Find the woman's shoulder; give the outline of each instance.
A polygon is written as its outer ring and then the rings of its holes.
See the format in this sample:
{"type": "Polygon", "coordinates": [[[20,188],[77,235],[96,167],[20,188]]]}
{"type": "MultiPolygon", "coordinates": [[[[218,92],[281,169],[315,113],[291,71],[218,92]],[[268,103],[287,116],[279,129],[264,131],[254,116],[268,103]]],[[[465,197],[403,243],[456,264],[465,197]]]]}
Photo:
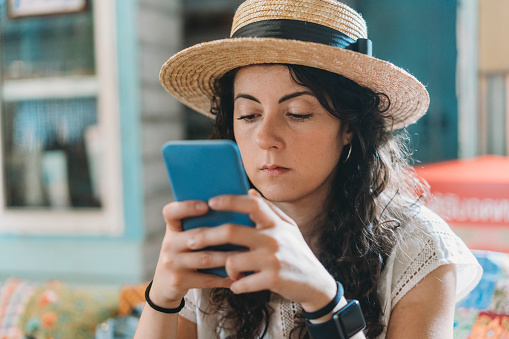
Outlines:
{"type": "Polygon", "coordinates": [[[397,241],[392,253],[388,259],[383,273],[381,282],[392,300],[390,304],[394,305],[414,286],[423,278],[438,267],[445,264],[454,264],[458,275],[457,296],[458,300],[468,293],[477,283],[482,273],[480,266],[470,250],[461,239],[457,236],[443,219],[425,206],[419,206],[414,214],[403,220],[397,234],[397,241]]]}
{"type": "Polygon", "coordinates": [[[414,264],[416,260],[421,261],[423,265],[430,265],[438,267],[439,265],[451,263],[461,264],[463,263],[468,264],[476,261],[471,252],[462,240],[457,236],[444,219],[425,206],[419,206],[414,213],[409,215],[402,223],[397,233],[397,240],[393,254],[397,259],[394,264],[402,269],[409,265],[414,264]]]}
{"type": "Polygon", "coordinates": [[[415,206],[412,213],[408,213],[406,217],[401,220],[401,224],[396,233],[397,240],[395,250],[402,255],[407,256],[413,253],[416,255],[427,249],[434,251],[439,251],[438,255],[446,257],[457,254],[455,252],[470,252],[464,243],[452,230],[445,220],[425,206],[415,206]]]}
{"type": "Polygon", "coordinates": [[[419,237],[422,236],[433,236],[437,233],[451,233],[452,231],[446,221],[427,207],[423,205],[412,206],[411,210],[401,222],[400,231],[401,235],[410,235],[419,237]]]}

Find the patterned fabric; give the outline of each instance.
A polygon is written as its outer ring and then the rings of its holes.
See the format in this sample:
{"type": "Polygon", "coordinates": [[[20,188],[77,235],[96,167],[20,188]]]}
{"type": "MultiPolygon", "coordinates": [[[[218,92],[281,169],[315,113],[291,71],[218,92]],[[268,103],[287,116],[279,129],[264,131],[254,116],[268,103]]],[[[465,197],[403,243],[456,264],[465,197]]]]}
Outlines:
{"type": "Polygon", "coordinates": [[[133,338],[144,303],[144,291],[147,283],[123,286],[122,288],[108,288],[67,286],[60,282],[54,281],[45,284],[28,281],[17,278],[10,278],[0,282],[0,339],[25,339],[29,338],[46,339],[50,338],[75,339],[124,339],[133,338]]]}
{"type": "Polygon", "coordinates": [[[73,287],[67,286],[57,281],[53,281],[40,286],[31,297],[27,303],[26,308],[18,324],[20,329],[28,337],[40,339],[61,338],[84,339],[94,339],[96,325],[117,314],[119,290],[115,288],[83,287],[73,287]]]}
{"type": "Polygon", "coordinates": [[[484,272],[480,282],[477,286],[461,303],[457,305],[455,317],[454,339],[509,339],[509,254],[496,252],[484,251],[473,251],[480,264],[482,265],[484,272]]]}
{"type": "MultiPolygon", "coordinates": [[[[427,208],[423,207],[416,211],[416,215],[410,220],[402,223],[398,242],[386,265],[379,282],[379,293],[386,316],[382,321],[387,325],[393,307],[406,293],[428,274],[441,265],[448,264],[454,264],[457,268],[457,292],[456,299],[459,300],[468,294],[475,286],[481,277],[482,269],[471,252],[461,240],[454,234],[446,223],[427,208]]],[[[193,322],[197,323],[198,333],[198,339],[228,338],[223,328],[216,336],[215,326],[220,318],[221,314],[204,314],[209,306],[208,300],[209,290],[191,290],[186,297],[186,305],[180,315],[193,322]]],[[[273,294],[268,305],[275,311],[271,314],[270,324],[266,338],[288,338],[289,331],[295,326],[295,316],[301,312],[301,306],[273,294]]],[[[379,338],[385,338],[384,332],[379,338]]]]}
{"type": "Polygon", "coordinates": [[[23,339],[23,334],[17,325],[23,313],[24,313],[26,304],[35,291],[38,286],[36,283],[15,278],[10,278],[1,283],[0,284],[0,339],[23,339]]]}

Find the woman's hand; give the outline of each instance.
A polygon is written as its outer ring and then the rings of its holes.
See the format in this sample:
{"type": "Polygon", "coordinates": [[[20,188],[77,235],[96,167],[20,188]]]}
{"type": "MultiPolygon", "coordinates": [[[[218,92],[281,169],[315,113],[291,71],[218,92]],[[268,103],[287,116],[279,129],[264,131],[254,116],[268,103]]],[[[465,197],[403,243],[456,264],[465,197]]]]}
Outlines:
{"type": "Polygon", "coordinates": [[[255,190],[251,190],[249,195],[243,196],[234,196],[228,195],[216,197],[209,201],[209,207],[215,210],[232,211],[248,214],[256,224],[256,228],[227,224],[212,228],[204,228],[198,229],[187,237],[186,243],[189,249],[198,250],[210,246],[228,243],[249,247],[248,251],[232,253],[224,257],[227,274],[235,281],[229,287],[235,293],[245,293],[266,290],[270,290],[290,300],[300,303],[306,311],[311,312],[321,308],[331,301],[336,293],[336,285],[334,280],[315,256],[303,238],[296,224],[287,216],[275,206],[263,199],[255,190]],[[247,276],[243,272],[255,272],[247,276]]]}
{"type": "Polygon", "coordinates": [[[234,252],[202,251],[193,251],[186,245],[200,233],[200,229],[193,229],[184,232],[182,228],[182,218],[205,214],[209,209],[207,203],[200,201],[184,201],[182,202],[173,202],[165,206],[163,210],[163,215],[166,222],[166,232],[163,240],[150,294],[151,300],[158,306],[169,308],[177,307],[190,288],[196,288],[229,287],[233,283],[231,279],[211,274],[199,273],[196,269],[205,268],[221,267],[225,265],[227,257],[234,252]]]}

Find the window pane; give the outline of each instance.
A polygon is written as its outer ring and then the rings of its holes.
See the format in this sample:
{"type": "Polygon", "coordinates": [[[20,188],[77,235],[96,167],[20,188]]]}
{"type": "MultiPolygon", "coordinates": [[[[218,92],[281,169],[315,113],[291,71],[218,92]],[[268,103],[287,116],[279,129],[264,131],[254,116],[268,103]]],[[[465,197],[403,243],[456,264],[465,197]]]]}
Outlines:
{"type": "Polygon", "coordinates": [[[93,25],[92,11],[91,6],[84,12],[56,16],[40,17],[30,17],[18,19],[10,19],[7,15],[6,0],[0,0],[0,40],[2,44],[0,51],[0,73],[3,79],[14,79],[70,75],[89,75],[95,72],[94,58],[93,25]]]}
{"type": "Polygon", "coordinates": [[[95,98],[31,100],[4,103],[2,113],[2,132],[4,143],[4,183],[7,207],[49,207],[56,208],[79,207],[100,207],[99,177],[97,169],[100,161],[100,148],[97,130],[97,111],[95,98]]]}

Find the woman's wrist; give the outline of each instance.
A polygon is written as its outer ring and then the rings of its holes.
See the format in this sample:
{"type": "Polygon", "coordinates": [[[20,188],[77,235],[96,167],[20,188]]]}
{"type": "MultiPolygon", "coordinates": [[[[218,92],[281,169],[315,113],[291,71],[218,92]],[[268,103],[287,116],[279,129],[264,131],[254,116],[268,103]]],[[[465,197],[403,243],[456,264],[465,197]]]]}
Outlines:
{"type": "Polygon", "coordinates": [[[185,301],[183,297],[177,307],[164,307],[160,305],[155,304],[151,299],[150,297],[150,293],[153,281],[151,281],[148,285],[145,292],[145,298],[148,305],[153,309],[159,312],[167,314],[174,314],[180,312],[185,305],[185,301]]]}
{"type": "Polygon", "coordinates": [[[315,319],[309,319],[308,321],[314,324],[316,324],[323,323],[328,321],[332,318],[334,314],[342,308],[347,305],[347,302],[343,295],[339,302],[333,310],[325,315],[319,318],[315,319]]]}
{"type": "Polygon", "coordinates": [[[335,281],[331,276],[330,279],[327,279],[327,283],[323,285],[317,293],[306,293],[306,296],[311,299],[300,303],[304,313],[313,313],[325,307],[330,303],[337,297],[337,293],[340,292],[340,298],[343,294],[343,290],[341,285],[341,291],[338,290],[338,282],[335,281]]]}
{"type": "Polygon", "coordinates": [[[330,292],[328,293],[327,302],[326,304],[320,303],[321,306],[318,308],[308,308],[304,305],[302,305],[303,309],[303,317],[312,322],[315,323],[325,322],[331,318],[334,312],[338,310],[342,307],[347,304],[345,298],[343,297],[344,293],[343,287],[340,282],[334,281],[335,285],[333,297],[330,297],[330,292]]]}
{"type": "Polygon", "coordinates": [[[145,291],[145,299],[148,299],[152,303],[162,308],[174,309],[179,307],[183,299],[182,297],[177,298],[173,299],[167,298],[160,294],[154,286],[154,281],[151,281],[147,287],[145,291]]]}

